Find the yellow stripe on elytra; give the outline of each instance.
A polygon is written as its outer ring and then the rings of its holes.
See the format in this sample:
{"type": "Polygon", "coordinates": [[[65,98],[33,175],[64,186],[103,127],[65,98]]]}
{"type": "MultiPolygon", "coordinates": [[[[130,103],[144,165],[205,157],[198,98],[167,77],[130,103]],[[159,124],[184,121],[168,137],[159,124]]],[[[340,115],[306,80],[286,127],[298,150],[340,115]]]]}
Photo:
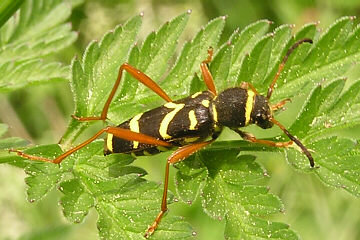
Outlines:
{"type": "Polygon", "coordinates": [[[212,104],[212,108],[213,118],[216,124],[218,121],[217,111],[215,105],[215,104],[212,104]]]}
{"type": "Polygon", "coordinates": [[[255,93],[253,91],[249,90],[247,92],[248,95],[245,108],[245,125],[249,125],[248,124],[250,121],[251,114],[253,107],[255,93]]]}
{"type": "Polygon", "coordinates": [[[107,135],[107,139],[106,144],[108,150],[112,152],[113,152],[112,139],[113,141],[113,134],[108,133],[110,134],[107,135]]]}
{"type": "MultiPolygon", "coordinates": [[[[138,121],[141,117],[144,114],[142,113],[141,113],[137,115],[131,119],[129,124],[130,128],[130,130],[134,132],[139,133],[139,121],[138,121]]],[[[139,145],[139,142],[137,141],[133,141],[133,149],[137,149],[139,145]]]]}
{"type": "Polygon", "coordinates": [[[207,108],[209,107],[210,101],[208,100],[204,100],[200,103],[207,108]]]}
{"type": "Polygon", "coordinates": [[[167,132],[168,127],[171,121],[175,116],[185,105],[186,104],[178,104],[171,102],[170,102],[163,105],[167,108],[173,108],[174,110],[165,115],[164,119],[161,121],[159,130],[160,136],[164,139],[170,139],[171,137],[167,132]]]}
{"type": "Polygon", "coordinates": [[[198,92],[194,93],[191,97],[191,98],[195,98],[201,94],[203,92],[198,92]]]}
{"type": "Polygon", "coordinates": [[[190,122],[189,130],[195,130],[195,128],[197,124],[197,122],[198,122],[196,118],[195,112],[196,111],[193,110],[189,111],[189,115],[188,113],[190,122]]]}

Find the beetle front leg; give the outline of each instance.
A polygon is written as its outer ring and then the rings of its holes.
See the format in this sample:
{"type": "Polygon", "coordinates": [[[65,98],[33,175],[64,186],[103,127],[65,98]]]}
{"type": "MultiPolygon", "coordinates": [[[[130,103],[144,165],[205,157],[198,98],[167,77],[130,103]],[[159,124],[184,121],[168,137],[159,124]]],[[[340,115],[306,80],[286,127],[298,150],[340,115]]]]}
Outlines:
{"type": "Polygon", "coordinates": [[[241,130],[236,129],[235,131],[245,140],[253,143],[257,143],[262,144],[273,147],[287,147],[293,144],[293,141],[281,142],[277,142],[268,140],[258,139],[253,135],[249,133],[241,131],[241,130]]]}
{"type": "Polygon", "coordinates": [[[271,105],[271,109],[274,111],[276,111],[283,107],[287,102],[291,102],[291,99],[287,98],[288,99],[285,99],[279,102],[274,105],[271,105]]]}

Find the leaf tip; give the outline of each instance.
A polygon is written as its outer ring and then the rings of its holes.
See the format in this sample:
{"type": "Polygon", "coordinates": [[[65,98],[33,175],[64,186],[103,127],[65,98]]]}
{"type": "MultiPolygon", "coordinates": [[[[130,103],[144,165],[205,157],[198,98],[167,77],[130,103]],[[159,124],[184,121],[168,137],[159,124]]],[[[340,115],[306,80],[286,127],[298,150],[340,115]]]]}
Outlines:
{"type": "Polygon", "coordinates": [[[144,17],[144,11],[141,11],[139,14],[140,17],[144,17]]]}
{"type": "Polygon", "coordinates": [[[188,9],[186,13],[189,15],[192,13],[192,9],[188,9]]]}
{"type": "Polygon", "coordinates": [[[219,17],[223,20],[226,20],[228,16],[226,15],[219,17]]]}

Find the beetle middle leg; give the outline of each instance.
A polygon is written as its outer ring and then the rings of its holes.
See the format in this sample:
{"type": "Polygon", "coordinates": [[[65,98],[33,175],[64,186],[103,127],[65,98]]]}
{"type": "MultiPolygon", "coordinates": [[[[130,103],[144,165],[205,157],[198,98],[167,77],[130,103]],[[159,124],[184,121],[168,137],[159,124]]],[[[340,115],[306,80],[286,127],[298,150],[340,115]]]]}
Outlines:
{"type": "Polygon", "coordinates": [[[148,76],[144,73],[132,66],[127,63],[125,63],[120,66],[117,79],[108,98],[104,105],[101,115],[99,116],[77,117],[79,116],[72,115],[73,118],[79,121],[105,120],[107,119],[107,115],[109,107],[114,96],[120,84],[121,78],[122,78],[122,74],[124,70],[134,77],[136,79],[152,90],[166,101],[168,102],[172,102],[172,100],[161,88],[161,87],[148,76]]]}

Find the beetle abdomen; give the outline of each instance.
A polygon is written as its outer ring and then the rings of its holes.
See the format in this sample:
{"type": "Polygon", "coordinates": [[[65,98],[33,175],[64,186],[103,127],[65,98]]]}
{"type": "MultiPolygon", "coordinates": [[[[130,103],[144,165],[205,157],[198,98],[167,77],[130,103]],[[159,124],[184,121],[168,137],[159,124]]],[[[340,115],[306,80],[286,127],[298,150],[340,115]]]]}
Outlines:
{"type": "MultiPolygon", "coordinates": [[[[137,115],[130,119],[118,125],[118,127],[145,134],[171,143],[175,146],[182,146],[191,143],[201,141],[212,135],[214,128],[214,121],[209,110],[210,104],[214,96],[209,91],[205,91],[194,94],[192,96],[173,102],[167,103],[159,107],[137,115]]],[[[129,141],[118,138],[110,134],[107,135],[105,154],[116,153],[134,153],[137,155],[151,155],[168,149],[162,147],[158,148],[151,145],[140,143],[136,141],[129,141]]]]}

